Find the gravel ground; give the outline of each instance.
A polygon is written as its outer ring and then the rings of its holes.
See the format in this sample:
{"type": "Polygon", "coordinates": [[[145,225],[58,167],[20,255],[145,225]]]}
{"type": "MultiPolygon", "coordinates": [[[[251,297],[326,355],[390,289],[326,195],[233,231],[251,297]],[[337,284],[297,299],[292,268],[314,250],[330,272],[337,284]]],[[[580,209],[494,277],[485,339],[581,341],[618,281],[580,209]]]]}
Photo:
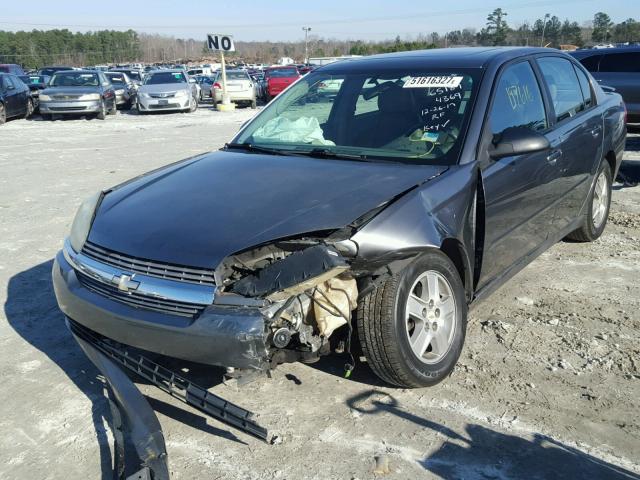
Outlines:
{"type": "MultiPolygon", "coordinates": [[[[454,478],[477,479],[536,478],[640,479],[640,188],[618,183],[615,187],[609,226],[602,238],[593,244],[559,243],[471,313],[466,345],[459,363],[449,380],[431,389],[403,390],[384,387],[363,363],[358,365],[351,380],[341,378],[343,358],[327,358],[314,365],[282,365],[270,379],[261,379],[238,390],[219,383],[221,371],[190,366],[190,375],[212,391],[257,412],[259,421],[280,435],[277,445],[268,446],[184,406],[150,385],[138,385],[158,414],[165,433],[173,479],[289,479],[454,478]]],[[[104,381],[70,336],[57,309],[50,279],[51,261],[67,232],[79,202],[91,193],[170,162],[219,147],[255,112],[247,109],[224,115],[205,107],[192,114],[150,115],[119,114],[104,121],[79,119],[50,122],[17,120],[0,127],[0,302],[5,306],[0,312],[0,479],[109,478],[112,452],[108,404],[104,396],[104,381]]],[[[623,173],[632,181],[640,181],[640,134],[630,135],[623,173]]]]}

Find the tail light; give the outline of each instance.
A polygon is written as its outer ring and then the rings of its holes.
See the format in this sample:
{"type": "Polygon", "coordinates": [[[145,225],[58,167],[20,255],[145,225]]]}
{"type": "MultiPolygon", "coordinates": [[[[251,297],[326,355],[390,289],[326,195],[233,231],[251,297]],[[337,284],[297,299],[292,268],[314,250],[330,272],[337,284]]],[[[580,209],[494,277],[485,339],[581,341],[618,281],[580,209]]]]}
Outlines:
{"type": "Polygon", "coordinates": [[[213,84],[213,88],[216,89],[221,89],[222,87],[220,83],[216,82],[213,84]]]}
{"type": "Polygon", "coordinates": [[[318,85],[318,87],[323,88],[325,88],[327,86],[324,82],[320,82],[318,85]]]}

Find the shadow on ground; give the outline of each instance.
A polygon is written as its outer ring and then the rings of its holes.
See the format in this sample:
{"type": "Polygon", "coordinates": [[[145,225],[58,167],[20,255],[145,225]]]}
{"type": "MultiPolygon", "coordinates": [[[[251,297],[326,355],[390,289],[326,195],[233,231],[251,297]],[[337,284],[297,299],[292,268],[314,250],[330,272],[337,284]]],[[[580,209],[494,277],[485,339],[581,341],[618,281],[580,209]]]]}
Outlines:
{"type": "MultiPolygon", "coordinates": [[[[101,471],[104,479],[112,478],[113,459],[109,438],[104,427],[104,419],[111,425],[111,417],[105,382],[100,373],[82,351],[66,327],[63,315],[58,308],[52,286],[51,275],[53,261],[50,260],[13,276],[9,281],[7,289],[7,299],[4,307],[5,315],[10,326],[27,342],[42,352],[54,363],[61,368],[78,389],[92,401],[92,410],[86,414],[91,414],[99,447],[101,471]]],[[[200,415],[157,400],[148,398],[152,407],[161,413],[209,434],[235,441],[239,441],[231,432],[208,425],[206,418],[200,415]]],[[[161,362],[168,368],[174,369],[190,380],[206,388],[217,384],[221,378],[221,371],[212,372],[212,368],[194,364],[182,364],[172,360],[172,362],[161,362]]],[[[127,452],[133,452],[132,444],[126,443],[127,452]]],[[[127,460],[134,460],[128,456],[127,460]]]]}
{"type": "Polygon", "coordinates": [[[476,424],[467,424],[463,432],[459,433],[448,427],[404,410],[393,396],[378,390],[369,390],[347,400],[347,405],[352,409],[366,415],[391,414],[422,427],[438,432],[444,439],[440,447],[419,462],[424,469],[443,479],[556,479],[597,479],[620,480],[640,480],[640,475],[592,456],[575,448],[563,444],[547,436],[535,433],[525,437],[521,437],[501,432],[476,424]]]}

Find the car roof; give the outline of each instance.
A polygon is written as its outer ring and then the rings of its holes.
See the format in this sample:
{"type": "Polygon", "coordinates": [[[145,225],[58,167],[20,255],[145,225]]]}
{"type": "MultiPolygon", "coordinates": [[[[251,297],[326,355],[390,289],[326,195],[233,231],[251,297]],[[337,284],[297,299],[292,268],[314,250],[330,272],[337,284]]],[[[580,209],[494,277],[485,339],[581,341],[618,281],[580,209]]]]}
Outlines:
{"type": "Polygon", "coordinates": [[[87,74],[91,73],[92,74],[96,74],[100,72],[97,70],[83,69],[81,70],[62,70],[55,72],[55,74],[62,73],[71,72],[81,74],[87,74]]]}
{"type": "Polygon", "coordinates": [[[397,52],[345,59],[319,67],[324,71],[335,69],[346,69],[373,68],[381,66],[425,66],[425,62],[429,62],[428,66],[434,68],[482,68],[495,61],[502,63],[518,57],[539,53],[562,53],[558,50],[546,48],[524,47],[463,47],[459,48],[450,48],[432,49],[397,52]]]}
{"type": "Polygon", "coordinates": [[[149,72],[152,76],[153,75],[157,73],[186,73],[185,70],[181,69],[159,69],[161,70],[156,70],[149,72]]]}
{"type": "Polygon", "coordinates": [[[590,49],[580,49],[569,53],[577,58],[584,58],[589,56],[602,55],[607,55],[617,53],[636,53],[640,52],[640,46],[629,46],[625,47],[621,47],[590,49]]]}

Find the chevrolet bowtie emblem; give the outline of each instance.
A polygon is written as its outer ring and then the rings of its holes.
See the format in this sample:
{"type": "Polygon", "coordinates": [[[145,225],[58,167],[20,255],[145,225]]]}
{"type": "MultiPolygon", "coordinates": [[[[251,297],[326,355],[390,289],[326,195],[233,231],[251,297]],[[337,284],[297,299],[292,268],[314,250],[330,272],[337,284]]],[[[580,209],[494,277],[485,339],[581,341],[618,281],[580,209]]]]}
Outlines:
{"type": "Polygon", "coordinates": [[[121,275],[119,276],[114,276],[112,279],[112,283],[117,286],[119,291],[127,292],[135,290],[140,286],[140,282],[132,280],[132,277],[127,275],[121,275]]]}

